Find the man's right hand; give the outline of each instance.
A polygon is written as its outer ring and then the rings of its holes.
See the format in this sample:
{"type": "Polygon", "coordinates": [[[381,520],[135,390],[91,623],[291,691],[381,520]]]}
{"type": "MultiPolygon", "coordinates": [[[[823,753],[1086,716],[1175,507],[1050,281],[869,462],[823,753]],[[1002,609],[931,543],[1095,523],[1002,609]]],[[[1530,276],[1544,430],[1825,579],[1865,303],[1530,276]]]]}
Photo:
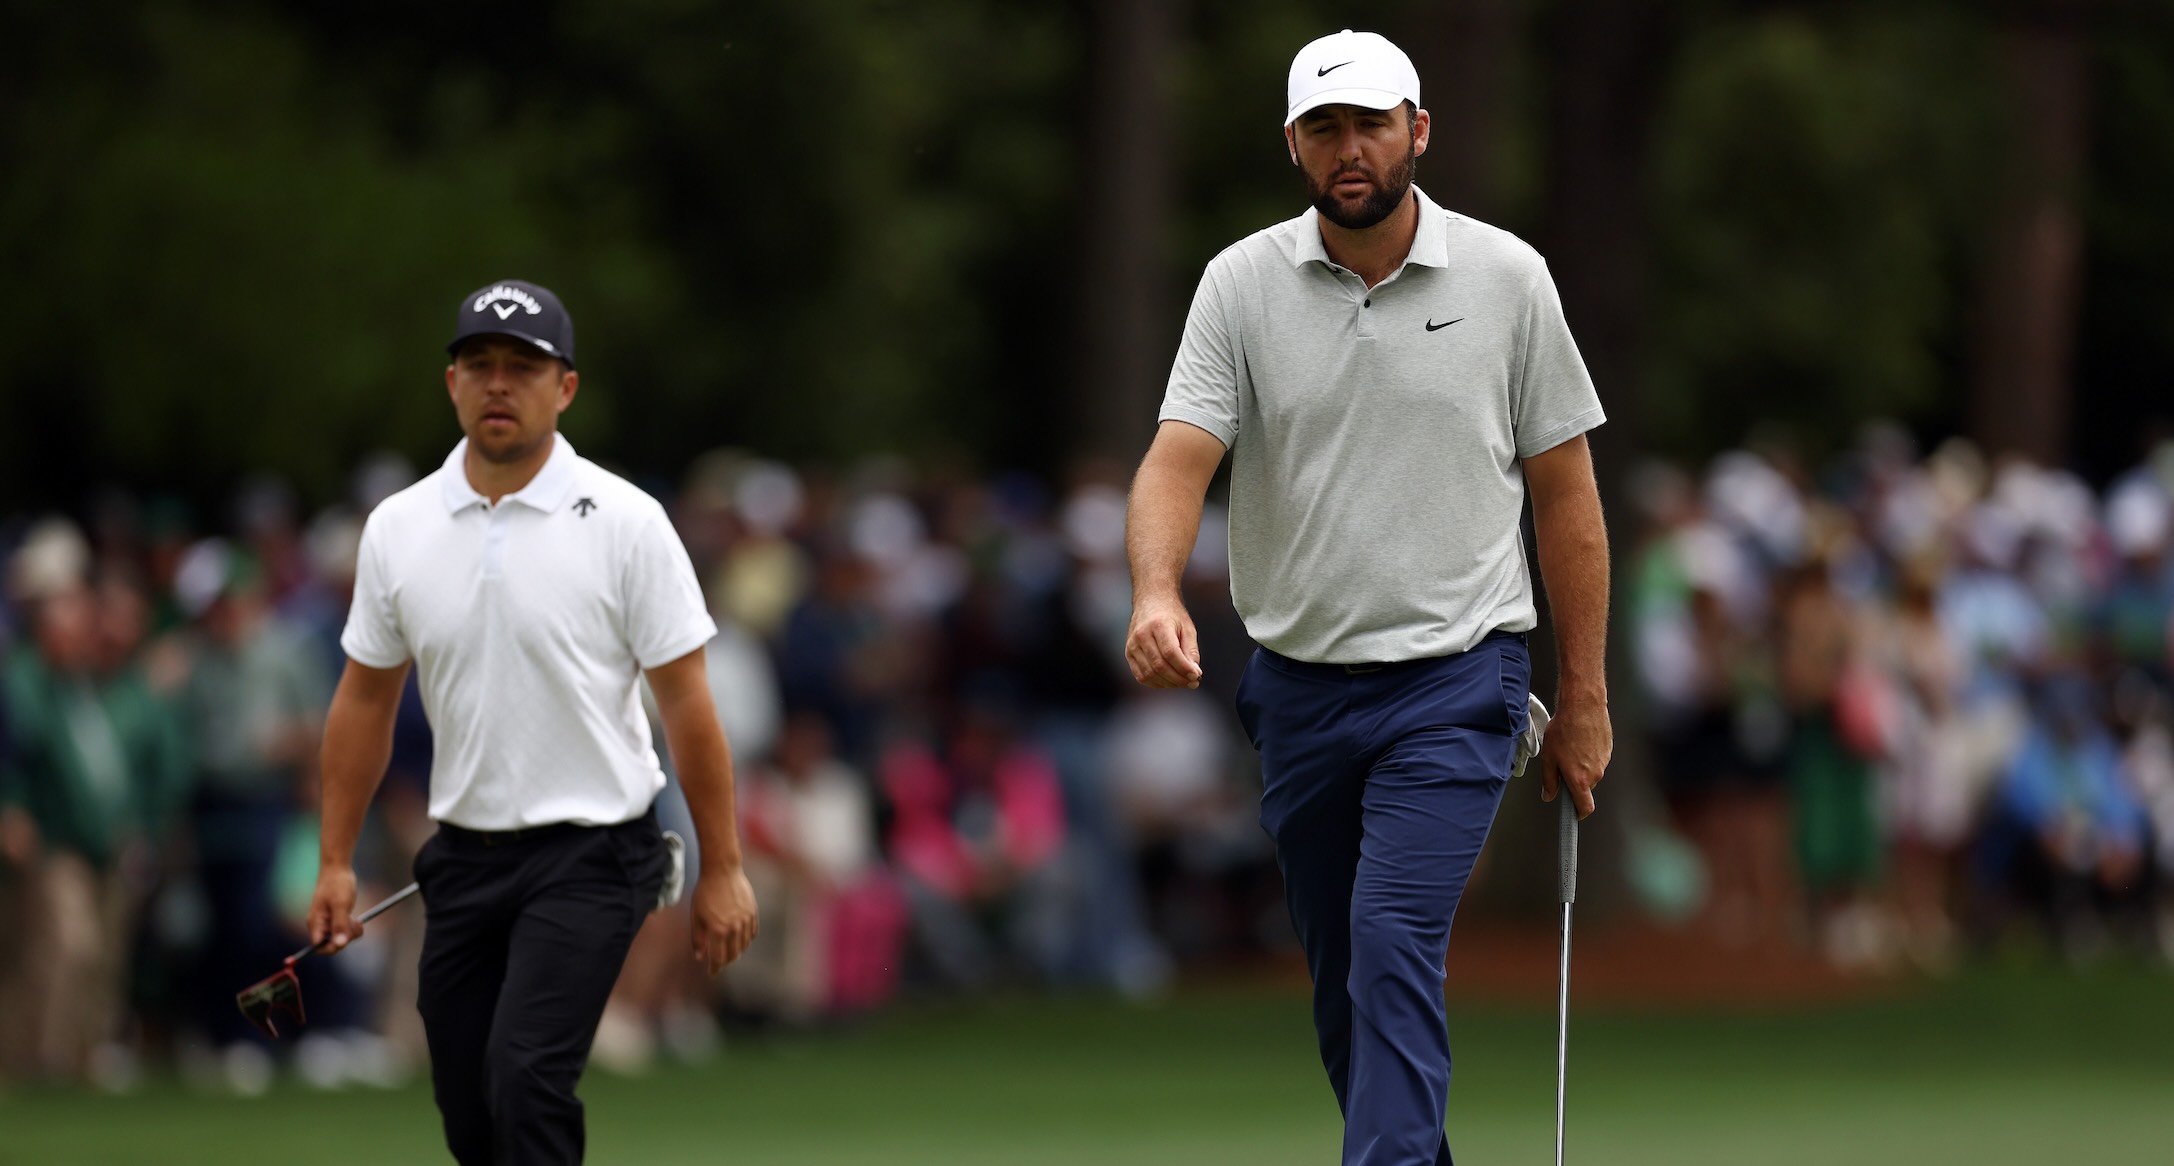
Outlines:
{"type": "Polygon", "coordinates": [[[1181,600],[1174,598],[1136,600],[1126,645],[1126,657],[1135,680],[1155,689],[1198,688],[1202,674],[1196,629],[1181,600]]]}
{"type": "Polygon", "coordinates": [[[318,952],[328,954],[338,951],[363,935],[363,925],[353,918],[356,890],[356,879],[351,866],[321,868],[308,917],[309,937],[318,952]]]}

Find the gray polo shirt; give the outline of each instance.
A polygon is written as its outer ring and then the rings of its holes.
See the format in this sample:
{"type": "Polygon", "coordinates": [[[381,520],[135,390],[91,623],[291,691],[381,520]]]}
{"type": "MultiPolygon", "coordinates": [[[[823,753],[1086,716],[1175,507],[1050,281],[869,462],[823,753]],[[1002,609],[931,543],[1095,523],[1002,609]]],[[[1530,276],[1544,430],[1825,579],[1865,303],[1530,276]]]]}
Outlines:
{"type": "Polygon", "coordinates": [[[1406,263],[1374,288],[1326,257],[1313,209],[1229,247],[1210,263],[1196,294],[1159,417],[1200,426],[1233,450],[1229,543],[1232,596],[1252,638],[1283,656],[1324,663],[1383,662],[1459,653],[1495,629],[1530,630],[1537,617],[1519,526],[1525,494],[1521,462],[1597,426],[1605,419],[1541,256],[1512,234],[1440,208],[1419,192],[1420,223],[1406,263]]]}

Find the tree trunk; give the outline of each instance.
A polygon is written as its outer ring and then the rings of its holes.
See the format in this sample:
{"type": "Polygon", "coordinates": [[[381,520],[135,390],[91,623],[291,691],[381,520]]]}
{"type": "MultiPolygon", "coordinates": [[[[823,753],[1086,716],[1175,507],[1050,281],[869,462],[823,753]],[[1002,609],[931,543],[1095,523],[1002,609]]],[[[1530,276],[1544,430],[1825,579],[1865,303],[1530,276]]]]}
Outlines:
{"type": "Polygon", "coordinates": [[[1174,180],[1168,72],[1179,5],[1158,0],[1095,0],[1090,9],[1089,122],[1082,274],[1083,287],[1073,452],[1127,466],[1139,459],[1151,438],[1175,337],[1165,258],[1174,180]]]}
{"type": "Polygon", "coordinates": [[[1647,223],[1645,193],[1651,124],[1666,69],[1667,36],[1661,0],[1565,0],[1553,15],[1549,177],[1541,240],[1575,336],[1611,418],[1604,438],[1595,437],[1609,483],[1621,476],[1621,455],[1642,447],[1637,362],[1644,317],[1647,223]]]}
{"type": "Polygon", "coordinates": [[[1514,68],[1519,54],[1526,0],[1460,0],[1426,8],[1437,15],[1428,21],[1413,54],[1421,75],[1423,104],[1432,117],[1431,148],[1422,167],[1423,186],[1441,205],[1491,224],[1499,224],[1506,210],[1505,164],[1510,122],[1514,114],[1514,68]]]}
{"type": "Polygon", "coordinates": [[[2000,171],[1978,297],[1978,322],[1970,406],[1971,433],[1989,452],[2020,454],[2047,466],[2067,461],[2073,396],[2072,368],[2081,276],[2082,233],[2077,209],[2086,147],[2088,82],[2085,20],[2077,3],[2035,4],[2002,32],[2002,67],[2009,101],[2010,151],[2000,171]]]}
{"type": "MultiPolygon", "coordinates": [[[[1549,13],[1542,42],[1549,97],[1546,188],[1539,240],[1564,305],[1565,315],[1610,419],[1592,438],[1617,566],[1623,567],[1631,530],[1620,484],[1642,444],[1637,373],[1645,304],[1647,216],[1644,196],[1652,122],[1671,47],[1663,0],[1561,0],[1549,13]]],[[[1586,880],[1579,902],[1604,914],[1624,907],[1628,832],[1639,819],[1651,818],[1655,803],[1654,760],[1644,749],[1635,678],[1620,621],[1615,621],[1608,666],[1616,758],[1597,798],[1603,809],[1584,833],[1585,869],[1608,874],[1586,880]]],[[[1537,856],[1553,855],[1556,807],[1541,803],[1529,771],[1528,782],[1506,794],[1494,849],[1526,860],[1504,866],[1489,897],[1496,909],[1535,917],[1554,908],[1555,866],[1537,856]]],[[[1546,616],[1533,640],[1534,691],[1551,696],[1557,670],[1546,616]]]]}

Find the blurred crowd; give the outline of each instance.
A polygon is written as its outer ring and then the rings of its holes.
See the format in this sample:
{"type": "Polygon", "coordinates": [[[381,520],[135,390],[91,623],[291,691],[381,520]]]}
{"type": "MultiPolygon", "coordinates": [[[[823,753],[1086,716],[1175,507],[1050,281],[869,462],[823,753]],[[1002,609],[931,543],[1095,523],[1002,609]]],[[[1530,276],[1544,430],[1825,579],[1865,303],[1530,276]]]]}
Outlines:
{"type": "MultiPolygon", "coordinates": [[[[720,626],[707,663],[738,771],[745,853],[764,911],[762,942],[714,984],[687,959],[687,908],[657,913],[639,937],[596,1043],[598,1064],[636,1072],[657,1055],[706,1056],[725,1026],[847,1023],[898,993],[1041,984],[1146,995],[1161,990],[1179,962],[1239,958],[1286,941],[1273,857],[1253,818],[1257,780],[1227,707],[1237,668],[1215,669],[1201,692],[1151,693],[1129,682],[1120,651],[1129,608],[1120,474],[1085,469],[1059,489],[1031,476],[953,477],[880,461],[828,475],[725,450],[700,458],[678,482],[638,480],[671,510],[720,626]]],[[[126,1089],[150,1060],[206,1087],[260,1093],[283,1069],[318,1087],[396,1083],[422,1063],[412,1000],[422,912],[396,908],[346,953],[298,964],[309,1022],[299,1041],[275,1045],[249,1026],[232,1001],[297,947],[317,867],[317,756],[365,514],[419,475],[396,457],[375,457],[354,472],[348,499],[310,514],[279,481],[246,482],[221,515],[198,515],[173,500],[110,492],[73,517],[26,518],[0,527],[0,937],[0,1080],[62,1077],[126,1089]]],[[[357,863],[366,902],[400,887],[432,826],[425,813],[432,740],[412,679],[357,863]]],[[[1239,661],[1248,645],[1228,601],[1221,513],[1212,507],[1187,581],[1213,658],[1239,661]]],[[[675,784],[659,799],[660,818],[692,842],[695,834],[675,784]]]]}
{"type": "Polygon", "coordinates": [[[2097,493],[2074,475],[2014,460],[1990,460],[1959,439],[1922,456],[1902,430],[1876,426],[1839,459],[1815,468],[1771,444],[1719,456],[1699,476],[1659,463],[1638,470],[1632,489],[1644,530],[1629,554],[1628,628],[1656,770],[1675,828],[1695,846],[1705,876],[1686,912],[1730,945],[1814,948],[1840,966],[1945,968],[1970,951],[2041,942],[2080,962],[2126,948],[2174,956],[2174,921],[2164,891],[2174,870],[2174,713],[2168,663],[2174,628],[2174,441],[2097,493]]]}
{"type": "MultiPolygon", "coordinates": [[[[1224,511],[1211,502],[1185,581],[1209,666],[1201,691],[1151,693],[1130,682],[1120,652],[1129,608],[1120,471],[1088,466],[1058,485],[1025,475],[964,476],[879,461],[831,474],[719,450],[672,482],[636,479],[672,511],[719,626],[707,666],[739,773],[745,854],[764,909],[762,942],[715,983],[688,960],[686,908],[657,913],[638,938],[594,1051],[602,1067],[637,1072],[657,1056],[707,1056],[723,1026],[846,1024],[902,992],[1038,985],[1150,995],[1182,964],[1246,959],[1290,943],[1273,855],[1256,822],[1257,774],[1228,706],[1249,643],[1228,601],[1224,511]]],[[[1719,457],[1698,473],[1650,464],[1632,478],[1640,535],[1623,549],[1625,637],[1641,691],[1622,723],[1642,727],[1668,812],[1655,828],[1689,872],[1660,906],[1733,946],[1818,952],[1841,966],[1944,968],[1975,948],[2042,942],[2075,959],[2174,944],[2164,891],[2174,867],[2174,718],[2168,661],[2174,625],[2174,443],[2097,494],[2069,473],[1986,459],[1958,441],[1922,457],[1900,431],[1881,429],[1817,469],[1765,444],[1719,457]]],[[[309,1022],[299,1041],[275,1046],[244,1022],[232,998],[295,950],[317,869],[317,756],[364,515],[417,472],[383,455],[356,469],[345,500],[309,514],[279,481],[246,482],[221,515],[196,515],[174,500],[111,492],[71,517],[22,518],[0,534],[0,1079],[76,1078],[125,1089],[150,1059],[209,1087],[260,1093],[283,1068],[318,1087],[397,1083],[422,1062],[412,998],[422,912],[397,908],[343,955],[299,965],[309,1022]]],[[[432,736],[411,683],[358,860],[366,901],[402,886],[424,839],[432,736]]],[[[669,785],[658,806],[665,824],[694,839],[682,797],[669,785]]]]}

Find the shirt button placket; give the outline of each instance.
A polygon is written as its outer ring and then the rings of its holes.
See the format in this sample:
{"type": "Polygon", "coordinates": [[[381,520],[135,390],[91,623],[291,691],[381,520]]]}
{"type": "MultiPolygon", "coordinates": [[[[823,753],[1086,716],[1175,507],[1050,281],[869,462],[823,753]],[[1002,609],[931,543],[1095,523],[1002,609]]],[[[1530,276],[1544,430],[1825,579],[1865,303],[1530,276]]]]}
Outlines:
{"type": "Polygon", "coordinates": [[[488,517],[483,554],[483,578],[496,580],[502,576],[507,526],[509,515],[505,506],[501,504],[487,510],[488,517]]]}

